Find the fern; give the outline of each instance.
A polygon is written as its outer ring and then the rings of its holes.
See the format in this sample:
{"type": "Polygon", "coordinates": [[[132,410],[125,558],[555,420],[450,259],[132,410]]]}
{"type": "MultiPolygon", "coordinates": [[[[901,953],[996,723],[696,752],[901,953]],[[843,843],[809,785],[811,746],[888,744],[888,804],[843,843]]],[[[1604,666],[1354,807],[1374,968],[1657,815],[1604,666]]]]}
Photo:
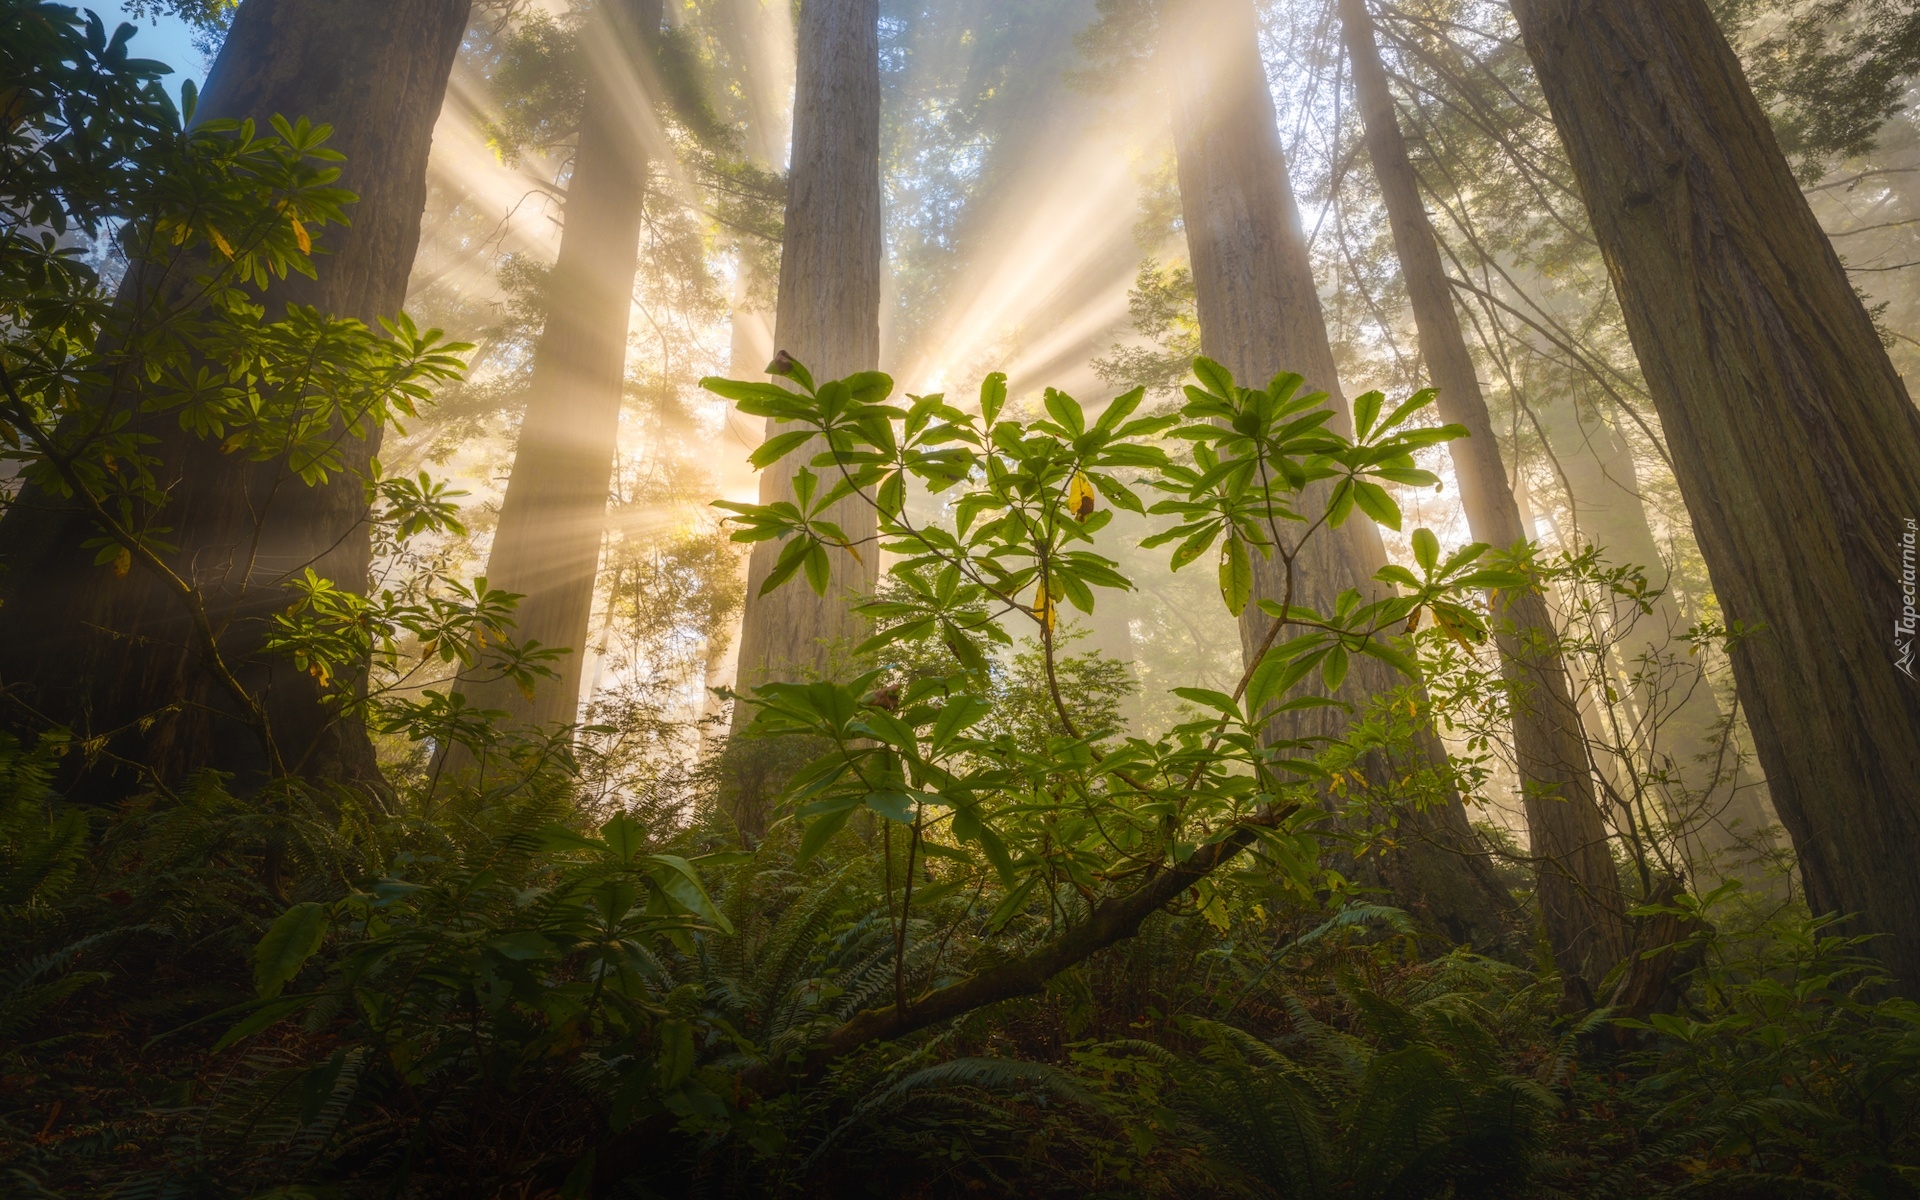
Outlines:
{"type": "Polygon", "coordinates": [[[76,809],[59,810],[51,782],[55,752],[62,748],[56,739],[45,739],[31,751],[24,750],[17,739],[0,733],[0,915],[10,924],[30,921],[51,911],[64,897],[83,863],[90,826],[86,813],[76,809]]]}
{"type": "Polygon", "coordinates": [[[106,981],[110,977],[106,972],[77,970],[74,965],[86,952],[107,939],[108,934],[98,934],[76,941],[53,952],[32,957],[0,977],[0,1039],[9,1040],[24,1034],[36,1020],[67,1000],[81,988],[106,981]]]}

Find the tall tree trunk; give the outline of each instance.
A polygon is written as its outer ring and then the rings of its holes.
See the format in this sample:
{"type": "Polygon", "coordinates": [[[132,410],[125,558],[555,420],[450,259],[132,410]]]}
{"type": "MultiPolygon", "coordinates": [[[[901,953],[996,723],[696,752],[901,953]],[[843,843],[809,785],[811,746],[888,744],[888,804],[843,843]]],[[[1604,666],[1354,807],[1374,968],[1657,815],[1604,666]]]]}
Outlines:
{"type": "MultiPolygon", "coordinates": [[[[1554,956],[1572,993],[1588,1007],[1599,984],[1628,948],[1627,919],[1602,813],[1596,799],[1580,716],[1559,649],[1559,636],[1541,592],[1523,589],[1491,596],[1502,671],[1512,690],[1515,747],[1543,921],[1554,956]]],[[[1340,0],[1340,11],[1369,153],[1384,201],[1418,332],[1418,342],[1445,421],[1466,427],[1470,436],[1450,443],[1456,478],[1473,538],[1503,550],[1525,540],[1525,529],[1508,478],[1402,131],[1365,0],[1340,0]]]]}
{"type": "MultiPolygon", "coordinates": [[[[1195,0],[1184,8],[1164,74],[1171,92],[1178,175],[1204,351],[1252,386],[1262,386],[1276,371],[1293,370],[1341,404],[1339,383],[1281,146],[1250,0],[1195,0]]],[[[1387,880],[1399,903],[1456,941],[1490,946],[1505,939],[1504,919],[1513,906],[1477,847],[1458,798],[1421,813],[1388,864],[1387,880]]],[[[1357,518],[1315,537],[1296,561],[1296,602],[1330,612],[1339,593],[1351,587],[1371,595],[1382,588],[1371,577],[1388,560],[1378,530],[1369,520],[1357,518]]],[[[1337,696],[1355,707],[1406,682],[1377,660],[1358,658],[1337,696]]],[[[1270,731],[1279,738],[1333,738],[1343,734],[1349,717],[1337,707],[1285,714],[1270,731]]],[[[1279,599],[1284,587],[1279,561],[1255,558],[1255,597],[1279,599]]],[[[1250,605],[1241,621],[1242,644],[1250,654],[1264,639],[1269,618],[1250,605]]],[[[1444,751],[1429,729],[1418,754],[1428,763],[1444,763],[1444,751]]],[[[1397,773],[1375,754],[1368,770],[1384,788],[1397,773]]],[[[1308,511],[1326,500],[1325,486],[1309,492],[1304,502],[1308,511]]]]}
{"type": "MultiPolygon", "coordinates": [[[[340,185],[359,195],[348,227],[327,231],[313,281],[296,275],[271,284],[265,301],[272,316],[294,302],[370,323],[400,310],[419,237],[432,132],[467,20],[469,0],[248,0],[238,11],[200,102],[198,119],[284,116],[333,125],[331,147],[345,154],[340,185]]],[[[94,565],[87,516],[30,487],[0,520],[0,559],[7,567],[0,619],[0,677],[32,711],[15,726],[42,727],[49,720],[105,741],[106,752],[170,780],[205,767],[231,772],[243,789],[267,777],[271,761],[235,703],[215,684],[192,645],[186,609],[139,569],[122,578],[94,565]]],[[[283,462],[249,463],[219,453],[217,444],[183,432],[172,419],[152,419],[176,552],[168,557],[176,572],[200,586],[223,633],[222,654],[268,714],[280,759],[308,776],[373,784],[380,776],[364,728],[339,718],[311,677],[257,651],[269,616],[288,602],[283,582],[309,566],[347,591],[366,589],[371,556],[362,478],[378,442],[343,438],[344,469],[313,489],[291,477],[283,462]]],[[[135,783],[108,761],[85,785],[93,794],[112,795],[135,783]]]]}
{"type": "Polygon", "coordinates": [[[1915,520],[1920,518],[1920,419],[1863,306],[1805,200],[1705,0],[1515,0],[1513,9],[1566,146],[1661,421],[1714,588],[1728,619],[1760,628],[1734,646],[1733,668],[1777,810],[1792,836],[1813,910],[1858,913],[1892,972],[1910,989],[1920,984],[1920,690],[1895,657],[1913,646],[1915,520]]]}
{"type": "MultiPolygon", "coordinates": [[[[776,343],[821,382],[878,366],[882,231],[879,152],[878,0],[807,0],[801,8],[791,163],[776,316],[776,343]]],[[[778,559],[778,543],[756,543],[750,561],[738,671],[740,688],[820,673],[859,638],[861,624],[850,608],[850,597],[873,591],[879,577],[875,519],[869,506],[851,497],[835,506],[832,517],[859,548],[859,556],[836,553],[832,579],[825,597],[798,583],[763,597],[757,594],[778,559]]],[[[810,456],[805,450],[762,472],[759,501],[766,504],[792,500],[792,472],[810,456]]]]}
{"type": "Polygon", "coordinates": [[[516,616],[516,637],[569,651],[555,665],[559,679],[540,681],[529,699],[512,683],[490,675],[483,664],[461,684],[472,703],[509,712],[517,725],[547,728],[576,721],[611,480],[617,454],[631,308],[649,169],[640,131],[626,103],[633,91],[629,79],[662,21],[662,0],[601,0],[589,17],[582,48],[588,70],[582,122],[565,201],[562,240],[549,288],[549,313],[534,355],[530,395],[487,568],[489,586],[523,594],[516,616]]]}
{"type": "Polygon", "coordinates": [[[1640,494],[1639,473],[1629,444],[1599,421],[1583,421],[1571,399],[1538,407],[1536,415],[1568,492],[1573,525],[1568,537],[1602,548],[1608,562],[1643,566],[1660,591],[1645,614],[1635,602],[1618,604],[1618,620],[1632,625],[1631,636],[1619,643],[1620,667],[1640,675],[1632,693],[1640,711],[1627,730],[1600,729],[1602,739],[1642,758],[1645,767],[1662,777],[1663,808],[1676,825],[1693,886],[1710,887],[1734,875],[1760,885],[1764,875],[1746,868],[1753,858],[1772,849],[1766,783],[1735,751],[1728,722],[1700,660],[1677,644],[1677,635],[1695,622],[1697,612],[1666,585],[1660,553],[1640,494]]]}
{"type": "MultiPolygon", "coordinates": [[[[745,123],[743,146],[747,163],[759,170],[778,174],[791,141],[790,114],[786,106],[791,93],[793,25],[790,5],[769,0],[725,0],[713,10],[714,25],[733,69],[726,84],[744,95],[745,123]],[[789,53],[783,58],[778,51],[783,45],[789,53]]],[[[773,295],[771,273],[765,270],[756,233],[735,233],[736,271],[732,298],[730,368],[735,377],[761,373],[774,354],[772,314],[765,310],[764,299],[773,295]]]]}

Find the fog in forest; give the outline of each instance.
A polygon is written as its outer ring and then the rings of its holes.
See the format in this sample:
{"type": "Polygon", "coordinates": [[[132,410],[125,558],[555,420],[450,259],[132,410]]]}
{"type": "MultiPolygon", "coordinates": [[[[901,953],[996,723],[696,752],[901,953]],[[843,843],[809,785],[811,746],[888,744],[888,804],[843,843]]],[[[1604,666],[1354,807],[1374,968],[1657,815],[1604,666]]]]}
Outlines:
{"type": "Polygon", "coordinates": [[[23,1195],[1356,1196],[1911,1195],[1920,1165],[1920,687],[1914,684],[1920,496],[1920,13],[1880,0],[129,0],[107,9],[0,0],[0,455],[0,1092],[0,1148],[23,1195]]]}

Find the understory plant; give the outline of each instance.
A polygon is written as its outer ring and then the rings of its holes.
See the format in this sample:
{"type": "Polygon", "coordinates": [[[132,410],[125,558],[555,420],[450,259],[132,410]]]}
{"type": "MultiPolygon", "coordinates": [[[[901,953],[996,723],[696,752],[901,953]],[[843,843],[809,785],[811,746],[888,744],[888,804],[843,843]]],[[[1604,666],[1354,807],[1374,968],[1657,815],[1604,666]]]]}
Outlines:
{"type": "MultiPolygon", "coordinates": [[[[1288,373],[1253,388],[1202,358],[1176,412],[1144,416],[1138,389],[1091,411],[1058,390],[1018,417],[997,374],[970,404],[905,395],[878,372],[820,383],[783,355],[779,383],[706,382],[749,414],[783,422],[753,461],[794,475],[794,502],[726,505],[738,540],[781,543],[768,588],[827,585],[836,556],[888,555],[887,586],[861,604],[874,630],[846,677],[769,684],[748,696],[750,735],[726,749],[769,769],[780,819],[749,849],[720,814],[714,774],[633,766],[680,736],[638,690],[581,729],[526,733],[432,685],[449,671],[499,670],[528,685],[556,651],[512,640],[513,597],[458,578],[433,540],[459,531],[455,494],[429,476],[390,477],[357,452],[460,372],[462,348],[397,316],[382,333],[311,310],[264,311],[270,279],[325,269],[315,247],[347,214],[322,126],[193,122],[116,32],[57,5],[6,6],[8,125],[0,144],[0,435],[20,480],[91,513],[101,578],[142,571],[168,582],[212,669],[227,668],[221,593],[173,571],[164,457],[183,438],[286,471],[292,487],[352,481],[383,573],[374,581],[276,575],[258,649],[415,753],[381,788],[309,779],[238,672],[221,681],[275,769],[261,779],[149,773],[111,805],[67,794],[72,770],[111,748],[46,724],[0,740],[0,1185],[19,1196],[1087,1196],[1912,1195],[1920,1019],[1835,925],[1789,912],[1755,929],[1723,917],[1735,889],[1659,900],[1699,963],[1669,1010],[1635,1023],[1562,1015],[1553,971],[1445,949],[1349,868],[1406,832],[1424,789],[1367,797],[1355,762],[1421,736],[1413,692],[1382,697],[1328,741],[1273,741],[1274,715],[1327,706],[1357,655],[1389,663],[1411,686],[1485,636],[1481,593],[1549,580],[1528,560],[1411,532],[1412,558],[1320,611],[1297,599],[1305,549],[1351,520],[1401,524],[1391,485],[1432,486],[1415,459],[1460,431],[1418,424],[1433,396],[1359,396],[1350,414],[1288,373]],[[1268,630],[1231,682],[1174,688],[1180,719],[1152,737],[1121,720],[1125,670],[1071,645],[1062,609],[1087,613],[1146,581],[1134,563],[1168,547],[1167,571],[1212,570],[1223,623],[1257,607],[1268,630]],[[826,514],[847,500],[876,510],[879,538],[856,544],[826,514]],[[122,305],[115,285],[145,270],[172,281],[122,305]],[[1123,556],[1117,511],[1160,522],[1123,556]],[[456,742],[484,769],[447,768],[456,742]],[[1258,561],[1280,585],[1255,593],[1258,561]]],[[[1481,682],[1463,665],[1448,685],[1476,705],[1481,682]]]]}

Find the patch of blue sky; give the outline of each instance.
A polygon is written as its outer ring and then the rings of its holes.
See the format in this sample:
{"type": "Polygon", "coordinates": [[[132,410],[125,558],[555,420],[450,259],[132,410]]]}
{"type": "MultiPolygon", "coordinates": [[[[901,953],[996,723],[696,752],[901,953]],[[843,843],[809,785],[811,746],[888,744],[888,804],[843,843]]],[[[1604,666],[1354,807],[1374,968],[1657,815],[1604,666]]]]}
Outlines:
{"type": "Polygon", "coordinates": [[[195,43],[193,30],[185,21],[169,16],[131,17],[121,0],[69,0],[75,7],[96,12],[110,32],[121,23],[131,23],[138,29],[128,48],[133,57],[157,60],[168,64],[175,72],[164,80],[168,90],[177,96],[181,82],[191,79],[197,85],[203,84],[210,64],[195,43]]]}

